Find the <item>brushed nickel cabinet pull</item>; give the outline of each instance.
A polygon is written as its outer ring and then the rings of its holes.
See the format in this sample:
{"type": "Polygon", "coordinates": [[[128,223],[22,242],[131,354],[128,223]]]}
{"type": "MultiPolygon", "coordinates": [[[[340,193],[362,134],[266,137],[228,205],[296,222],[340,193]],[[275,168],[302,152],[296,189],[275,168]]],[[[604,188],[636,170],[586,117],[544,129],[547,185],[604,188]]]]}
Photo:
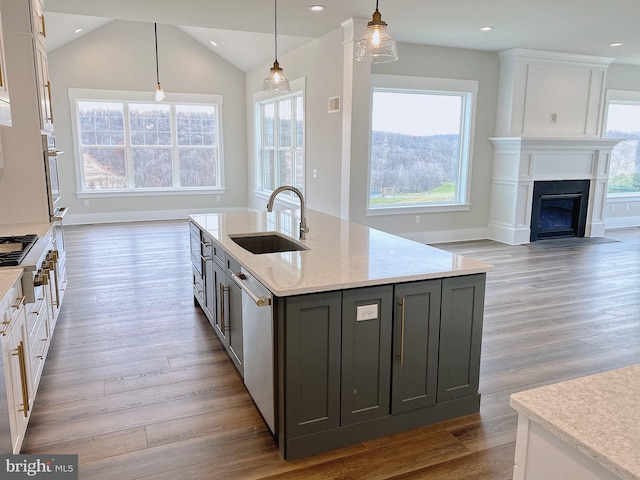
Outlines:
{"type": "Polygon", "coordinates": [[[223,334],[226,328],[225,323],[225,308],[224,293],[230,289],[223,284],[224,283],[219,283],[220,299],[220,317],[221,315],[220,322],[221,330],[223,334]]]}
{"type": "Polygon", "coordinates": [[[401,339],[400,358],[400,362],[401,366],[404,365],[404,355],[405,333],[405,299],[403,296],[401,303],[401,339]]]}

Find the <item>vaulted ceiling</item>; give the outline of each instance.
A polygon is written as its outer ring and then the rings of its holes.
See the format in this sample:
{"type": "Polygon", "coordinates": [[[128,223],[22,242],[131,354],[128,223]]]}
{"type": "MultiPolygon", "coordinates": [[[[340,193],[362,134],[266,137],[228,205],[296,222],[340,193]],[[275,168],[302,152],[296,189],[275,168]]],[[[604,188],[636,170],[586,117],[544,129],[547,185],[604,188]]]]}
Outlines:
{"type": "MultiPolygon", "coordinates": [[[[616,58],[616,62],[640,65],[640,2],[636,0],[528,0],[381,0],[379,8],[392,36],[399,42],[494,51],[517,48],[557,51],[616,58]],[[495,27],[491,32],[481,32],[479,28],[488,25],[495,27]],[[624,44],[613,48],[611,43],[624,44]]],[[[118,19],[176,25],[243,71],[248,71],[273,60],[274,2],[267,0],[46,0],[49,48],[55,48],[113,19],[118,19]],[[72,32],[81,26],[84,30],[77,35],[72,32]],[[217,42],[217,47],[211,45],[210,40],[217,42]]],[[[351,17],[369,20],[375,8],[375,0],[278,0],[278,50],[283,53],[339,27],[341,22],[351,17]],[[315,2],[327,7],[323,12],[314,13],[307,8],[315,2]]]]}

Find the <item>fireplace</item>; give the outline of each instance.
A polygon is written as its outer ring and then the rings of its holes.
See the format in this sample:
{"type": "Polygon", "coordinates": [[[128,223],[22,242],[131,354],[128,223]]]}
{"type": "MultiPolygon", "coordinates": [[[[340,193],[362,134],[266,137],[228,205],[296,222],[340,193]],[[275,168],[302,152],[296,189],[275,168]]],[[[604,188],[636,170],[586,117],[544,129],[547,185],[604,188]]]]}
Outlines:
{"type": "Polygon", "coordinates": [[[548,238],[567,237],[584,237],[585,233],[590,182],[589,180],[575,180],[569,181],[561,180],[559,181],[538,181],[534,182],[531,219],[531,242],[548,238]]]}

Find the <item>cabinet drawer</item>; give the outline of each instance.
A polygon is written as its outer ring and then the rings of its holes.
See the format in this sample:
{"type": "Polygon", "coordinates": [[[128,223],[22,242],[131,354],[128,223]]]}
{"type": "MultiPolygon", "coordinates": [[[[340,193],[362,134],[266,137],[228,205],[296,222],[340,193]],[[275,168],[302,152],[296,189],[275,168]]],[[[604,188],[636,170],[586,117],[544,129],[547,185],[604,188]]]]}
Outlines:
{"type": "Polygon", "coordinates": [[[46,302],[46,294],[43,286],[38,286],[34,288],[35,302],[26,305],[27,311],[27,331],[30,336],[32,335],[36,326],[39,316],[44,315],[46,316],[48,312],[45,306],[46,302]]]}
{"type": "Polygon", "coordinates": [[[17,321],[20,314],[23,311],[25,298],[22,294],[22,288],[20,283],[18,282],[11,286],[5,296],[4,300],[0,306],[0,310],[2,312],[2,323],[0,326],[0,332],[1,336],[5,336],[17,321]]]}
{"type": "Polygon", "coordinates": [[[31,364],[32,386],[32,390],[34,397],[38,387],[50,341],[50,338],[46,316],[47,309],[45,304],[43,303],[40,310],[36,316],[37,320],[33,331],[29,336],[29,355],[31,364]]]}
{"type": "Polygon", "coordinates": [[[221,247],[216,244],[211,240],[208,240],[211,242],[212,246],[213,258],[220,266],[224,268],[226,264],[226,253],[221,247]]]}
{"type": "Polygon", "coordinates": [[[235,273],[237,274],[241,272],[241,265],[234,259],[230,257],[226,257],[226,263],[227,275],[231,276],[235,273]]]}

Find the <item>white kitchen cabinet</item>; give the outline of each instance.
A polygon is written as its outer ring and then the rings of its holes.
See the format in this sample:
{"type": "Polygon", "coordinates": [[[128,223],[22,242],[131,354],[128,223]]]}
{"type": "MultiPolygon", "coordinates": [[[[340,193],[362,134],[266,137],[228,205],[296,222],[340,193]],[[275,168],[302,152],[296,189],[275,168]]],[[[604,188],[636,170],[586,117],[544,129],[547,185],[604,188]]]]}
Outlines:
{"type": "Polygon", "coordinates": [[[43,42],[38,39],[38,33],[33,31],[32,10],[33,0],[2,2],[2,16],[6,65],[9,75],[11,87],[11,109],[14,115],[12,128],[0,128],[4,153],[5,168],[0,183],[0,216],[4,223],[36,223],[49,221],[49,202],[46,185],[45,158],[43,148],[42,134],[53,129],[51,97],[51,89],[46,52],[43,42]],[[24,198],[29,200],[16,203],[15,198],[24,198]],[[20,123],[16,117],[16,113],[20,111],[20,123]]]}
{"type": "Polygon", "coordinates": [[[20,282],[16,281],[0,305],[0,314],[2,318],[2,329],[0,335],[7,401],[11,439],[12,453],[19,454],[33,405],[33,390],[31,378],[31,366],[29,360],[29,336],[27,330],[27,316],[20,282]]]}
{"type": "Polygon", "coordinates": [[[595,461],[560,439],[534,422],[520,414],[518,424],[513,480],[564,480],[568,479],[591,480],[620,480],[620,477],[607,470],[595,461]]]}
{"type": "Polygon", "coordinates": [[[47,53],[43,44],[37,41],[34,43],[36,67],[36,73],[38,89],[40,116],[40,123],[41,130],[49,132],[53,131],[53,114],[51,102],[51,84],[50,80],[47,53]]]}

